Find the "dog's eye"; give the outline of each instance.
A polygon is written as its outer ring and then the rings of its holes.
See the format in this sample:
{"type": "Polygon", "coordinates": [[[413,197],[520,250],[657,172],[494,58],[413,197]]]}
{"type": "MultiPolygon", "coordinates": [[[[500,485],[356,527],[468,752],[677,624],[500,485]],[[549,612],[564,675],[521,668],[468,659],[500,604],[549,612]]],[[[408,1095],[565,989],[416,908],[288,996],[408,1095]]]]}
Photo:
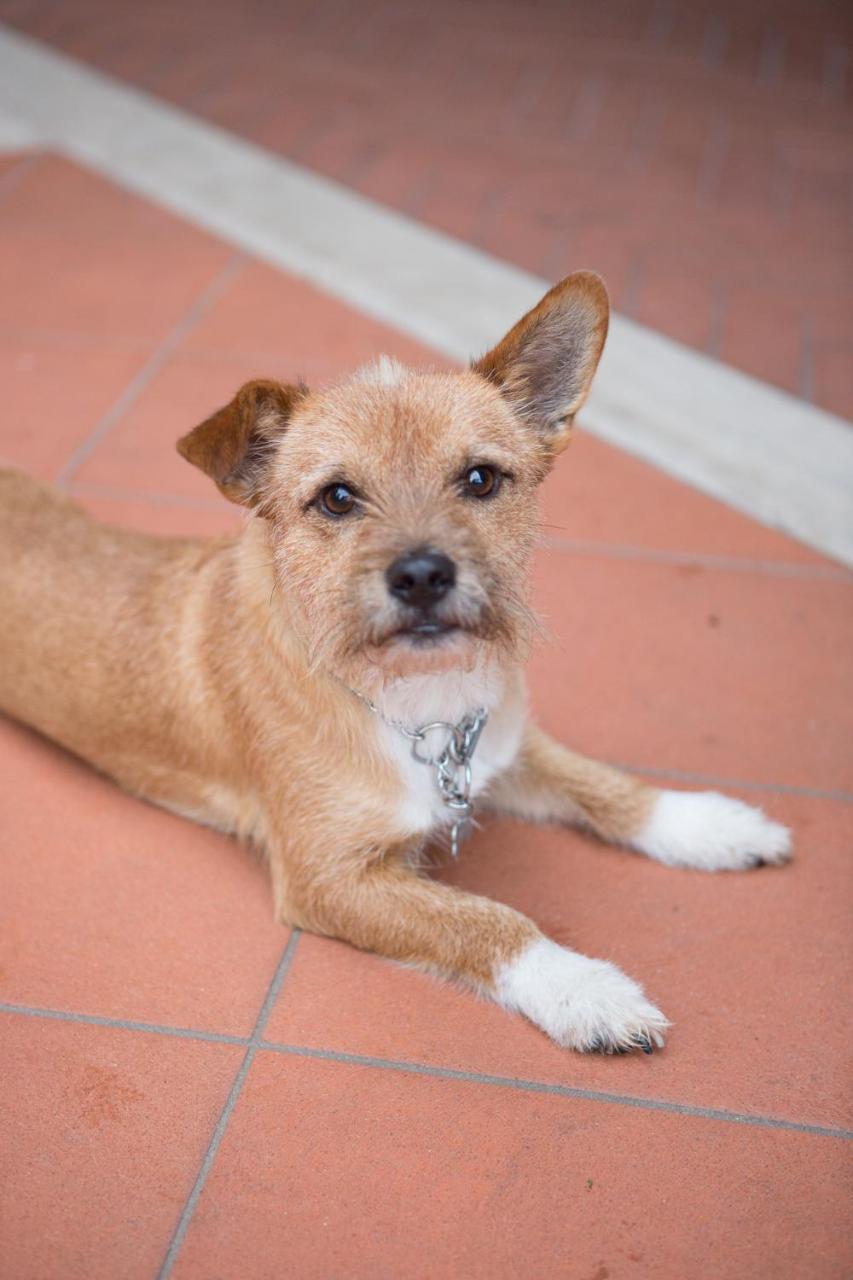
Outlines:
{"type": "Polygon", "coordinates": [[[492,466],[481,464],[472,467],[466,472],[464,480],[464,491],[466,495],[481,498],[494,497],[500,487],[501,479],[500,473],[492,466]]]}
{"type": "Polygon", "coordinates": [[[329,486],[323,490],[320,496],[320,505],[327,514],[337,517],[345,516],[353,510],[356,504],[356,498],[346,485],[338,483],[329,486]]]}

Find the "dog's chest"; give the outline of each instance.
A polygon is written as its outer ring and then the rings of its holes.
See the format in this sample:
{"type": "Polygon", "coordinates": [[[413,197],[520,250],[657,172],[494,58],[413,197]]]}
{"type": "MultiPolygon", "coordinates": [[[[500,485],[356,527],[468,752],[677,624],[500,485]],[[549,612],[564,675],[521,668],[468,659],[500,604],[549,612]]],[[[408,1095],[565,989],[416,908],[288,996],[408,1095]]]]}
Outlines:
{"type": "MultiPolygon", "coordinates": [[[[415,757],[414,745],[420,753],[441,748],[445,738],[436,730],[424,744],[415,744],[392,724],[384,722],[380,724],[380,741],[384,754],[391,764],[399,782],[397,797],[397,822],[406,836],[422,836],[433,830],[449,826],[454,821],[454,811],[447,805],[439,788],[435,767],[415,757]]],[[[504,699],[492,707],[471,761],[471,800],[475,802],[495,776],[511,765],[519,749],[524,725],[523,698],[504,699]]],[[[453,705],[424,702],[413,716],[410,710],[405,722],[413,727],[441,720],[456,724],[467,711],[477,709],[476,699],[470,699],[462,709],[461,703],[453,705]]]]}

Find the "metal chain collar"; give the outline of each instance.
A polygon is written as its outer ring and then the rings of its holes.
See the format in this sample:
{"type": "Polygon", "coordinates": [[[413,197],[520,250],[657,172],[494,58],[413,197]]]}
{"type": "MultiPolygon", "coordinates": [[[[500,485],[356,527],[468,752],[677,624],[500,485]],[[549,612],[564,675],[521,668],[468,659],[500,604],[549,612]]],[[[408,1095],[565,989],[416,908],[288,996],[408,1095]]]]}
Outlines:
{"type": "Polygon", "coordinates": [[[473,806],[470,796],[472,781],[472,759],[480,737],[488,719],[488,712],[484,707],[466,714],[455,724],[443,721],[433,721],[413,730],[399,721],[386,718],[376,705],[356,690],[351,690],[375,715],[412,742],[412,755],[415,760],[433,769],[435,782],[445,804],[453,815],[450,831],[451,856],[458,857],[461,844],[471,832],[473,806]],[[429,735],[441,730],[446,735],[443,746],[437,754],[430,753],[426,745],[429,735]]]}

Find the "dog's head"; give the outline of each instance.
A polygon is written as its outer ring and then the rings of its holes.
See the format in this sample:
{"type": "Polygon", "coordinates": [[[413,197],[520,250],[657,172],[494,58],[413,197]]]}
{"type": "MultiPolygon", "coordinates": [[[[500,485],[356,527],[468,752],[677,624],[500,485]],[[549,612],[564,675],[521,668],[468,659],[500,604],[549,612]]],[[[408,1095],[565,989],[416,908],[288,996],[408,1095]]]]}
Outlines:
{"type": "Polygon", "coordinates": [[[484,655],[500,661],[517,660],[526,645],[530,617],[525,604],[527,568],[539,524],[534,492],[570,439],[573,417],[585,399],[605,341],[608,319],[607,293],[597,275],[580,271],[558,284],[487,354],[460,373],[411,372],[385,359],[320,392],[269,381],[248,382],[228,405],[178,441],[180,454],[209,474],[227,498],[250,507],[268,524],[276,582],[313,661],[364,690],[396,676],[471,667],[484,655]]]}

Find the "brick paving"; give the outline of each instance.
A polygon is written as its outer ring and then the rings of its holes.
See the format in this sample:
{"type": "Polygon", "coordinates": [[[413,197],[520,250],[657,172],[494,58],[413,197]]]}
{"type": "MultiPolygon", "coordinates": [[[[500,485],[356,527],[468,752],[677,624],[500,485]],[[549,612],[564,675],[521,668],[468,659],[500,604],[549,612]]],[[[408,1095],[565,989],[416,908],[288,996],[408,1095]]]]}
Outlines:
{"type": "MultiPolygon", "coordinates": [[[[535,601],[554,635],[531,664],[531,701],[540,720],[576,747],[680,784],[719,786],[763,806],[794,829],[797,855],[789,869],[712,877],[670,870],[572,833],[490,821],[442,878],[525,910],[558,940],[613,959],[642,980],[675,1023],[666,1051],[653,1057],[585,1058],[560,1051],[531,1026],[467,994],[333,941],[290,933],[274,923],[264,868],[235,842],[138,802],[20,725],[0,722],[0,1170],[0,1270],[5,1280],[311,1277],[512,1277],[841,1280],[849,1275],[849,999],[853,775],[849,768],[851,578],[833,563],[582,433],[544,489],[546,543],[536,560],[535,601]]],[[[0,312],[5,398],[0,457],[64,484],[96,517],[159,533],[214,533],[235,529],[238,516],[174,450],[174,440],[252,375],[327,379],[382,351],[417,364],[434,358],[406,338],[61,159],[43,154],[0,162],[0,270],[7,284],[0,312]]]]}
{"type": "Polygon", "coordinates": [[[307,0],[251,8],[228,0],[115,5],[107,0],[0,0],[0,18],[67,52],[427,223],[549,278],[581,265],[601,271],[621,312],[845,417],[853,419],[853,9],[827,0],[604,0],[596,4],[437,0],[400,5],[389,0],[307,0]]]}

